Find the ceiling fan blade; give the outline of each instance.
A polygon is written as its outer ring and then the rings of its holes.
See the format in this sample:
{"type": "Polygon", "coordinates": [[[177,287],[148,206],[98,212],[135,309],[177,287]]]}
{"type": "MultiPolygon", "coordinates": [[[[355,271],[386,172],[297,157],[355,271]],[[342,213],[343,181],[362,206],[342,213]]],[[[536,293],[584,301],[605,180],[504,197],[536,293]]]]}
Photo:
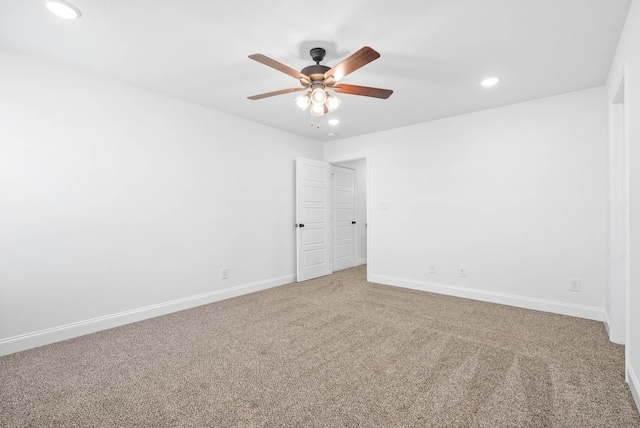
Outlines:
{"type": "Polygon", "coordinates": [[[341,79],[347,75],[380,57],[380,54],[372,48],[366,46],[345,59],[340,63],[329,70],[324,75],[325,80],[331,76],[337,81],[341,79]]]}
{"type": "Polygon", "coordinates": [[[248,99],[255,100],[261,99],[269,97],[274,96],[300,91],[306,90],[309,88],[304,87],[300,87],[302,88],[294,88],[284,89],[276,91],[265,93],[247,97],[248,99]]]}
{"type": "Polygon", "coordinates": [[[302,73],[283,64],[264,55],[260,54],[253,54],[248,56],[249,58],[282,72],[302,81],[306,84],[310,84],[311,82],[310,78],[302,73]]]}
{"type": "Polygon", "coordinates": [[[377,88],[355,85],[344,84],[340,84],[332,88],[335,92],[349,94],[365,96],[386,99],[394,92],[392,90],[377,88]]]}

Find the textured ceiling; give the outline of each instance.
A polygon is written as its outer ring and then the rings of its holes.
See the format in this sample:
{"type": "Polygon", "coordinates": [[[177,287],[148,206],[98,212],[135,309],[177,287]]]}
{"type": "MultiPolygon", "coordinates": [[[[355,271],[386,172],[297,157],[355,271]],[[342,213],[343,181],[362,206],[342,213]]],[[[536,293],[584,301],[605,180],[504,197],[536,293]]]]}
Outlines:
{"type": "Polygon", "coordinates": [[[169,0],[71,0],[83,13],[82,19],[67,21],[51,15],[40,0],[1,0],[0,5],[0,46],[41,57],[203,105],[319,141],[344,138],[582,89],[603,85],[631,0],[364,0],[311,2],[303,0],[258,1],[169,0]],[[316,119],[295,107],[293,93],[256,101],[247,100],[247,96],[300,85],[294,78],[246,58],[249,54],[261,53],[298,70],[312,63],[308,51],[317,45],[328,50],[323,65],[333,66],[363,46],[372,46],[382,57],[342,79],[343,83],[394,89],[394,94],[386,100],[341,94],[342,104],[337,111],[316,119]],[[491,90],[479,86],[480,79],[497,74],[502,81],[491,90]],[[329,118],[337,118],[342,122],[335,127],[327,124],[329,118]]]}

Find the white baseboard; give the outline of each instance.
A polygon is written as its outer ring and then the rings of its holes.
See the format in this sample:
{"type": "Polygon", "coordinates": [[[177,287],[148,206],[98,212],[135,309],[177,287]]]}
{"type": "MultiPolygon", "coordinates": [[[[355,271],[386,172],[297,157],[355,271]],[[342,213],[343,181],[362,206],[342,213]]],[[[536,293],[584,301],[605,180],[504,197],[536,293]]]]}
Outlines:
{"type": "Polygon", "coordinates": [[[0,340],[0,356],[6,355],[60,341],[139,321],[219,301],[290,283],[296,280],[296,274],[291,274],[283,276],[232,287],[224,289],[158,304],[69,324],[11,337],[0,340]]]}
{"type": "Polygon", "coordinates": [[[605,310],[603,312],[603,323],[605,327],[607,333],[611,341],[610,323],[610,320],[608,314],[608,313],[605,308],[605,310]]]}
{"type": "Polygon", "coordinates": [[[603,311],[603,322],[608,335],[610,341],[614,343],[624,345],[625,343],[625,339],[624,334],[620,333],[619,329],[614,329],[612,332],[610,318],[606,309],[606,307],[603,311]]]}
{"type": "Polygon", "coordinates": [[[632,368],[630,364],[626,365],[627,374],[626,372],[629,387],[633,398],[635,402],[636,406],[636,410],[640,411],[640,383],[632,368]]]}
{"type": "Polygon", "coordinates": [[[358,266],[362,265],[367,264],[367,258],[359,258],[361,259],[357,259],[356,264],[356,266],[358,266]]]}
{"type": "Polygon", "coordinates": [[[583,318],[599,321],[603,321],[603,308],[584,306],[555,301],[527,297],[502,293],[467,288],[423,281],[405,279],[381,275],[368,275],[368,281],[382,284],[459,297],[494,303],[542,311],[583,318]]]}

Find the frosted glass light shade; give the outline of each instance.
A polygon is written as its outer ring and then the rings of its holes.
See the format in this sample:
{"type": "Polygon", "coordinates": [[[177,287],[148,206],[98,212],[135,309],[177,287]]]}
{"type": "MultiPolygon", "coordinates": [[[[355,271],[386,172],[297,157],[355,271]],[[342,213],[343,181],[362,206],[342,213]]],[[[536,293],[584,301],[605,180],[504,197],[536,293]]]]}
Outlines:
{"type": "Polygon", "coordinates": [[[330,94],[328,94],[326,104],[329,111],[332,112],[338,108],[341,103],[341,101],[337,96],[330,94]]]}
{"type": "Polygon", "coordinates": [[[326,94],[323,88],[315,88],[311,93],[311,102],[317,105],[321,105],[325,103],[326,99],[326,94]]]}
{"type": "Polygon", "coordinates": [[[322,116],[325,112],[325,108],[324,104],[317,104],[313,103],[311,107],[310,112],[312,116],[322,116]]]}
{"type": "Polygon", "coordinates": [[[306,92],[306,93],[299,95],[295,98],[296,105],[302,110],[304,111],[311,103],[311,97],[310,92],[306,92]]]}

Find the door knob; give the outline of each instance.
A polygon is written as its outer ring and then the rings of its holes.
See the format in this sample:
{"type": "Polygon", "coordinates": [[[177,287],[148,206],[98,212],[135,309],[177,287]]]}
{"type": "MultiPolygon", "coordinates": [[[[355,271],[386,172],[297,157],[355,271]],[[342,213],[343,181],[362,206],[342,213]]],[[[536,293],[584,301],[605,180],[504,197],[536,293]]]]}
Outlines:
{"type": "Polygon", "coordinates": [[[295,227],[299,227],[302,228],[306,226],[303,224],[295,224],[295,227]]]}
{"type": "Polygon", "coordinates": [[[356,221],[352,221],[351,223],[352,225],[356,224],[356,221]]]}

